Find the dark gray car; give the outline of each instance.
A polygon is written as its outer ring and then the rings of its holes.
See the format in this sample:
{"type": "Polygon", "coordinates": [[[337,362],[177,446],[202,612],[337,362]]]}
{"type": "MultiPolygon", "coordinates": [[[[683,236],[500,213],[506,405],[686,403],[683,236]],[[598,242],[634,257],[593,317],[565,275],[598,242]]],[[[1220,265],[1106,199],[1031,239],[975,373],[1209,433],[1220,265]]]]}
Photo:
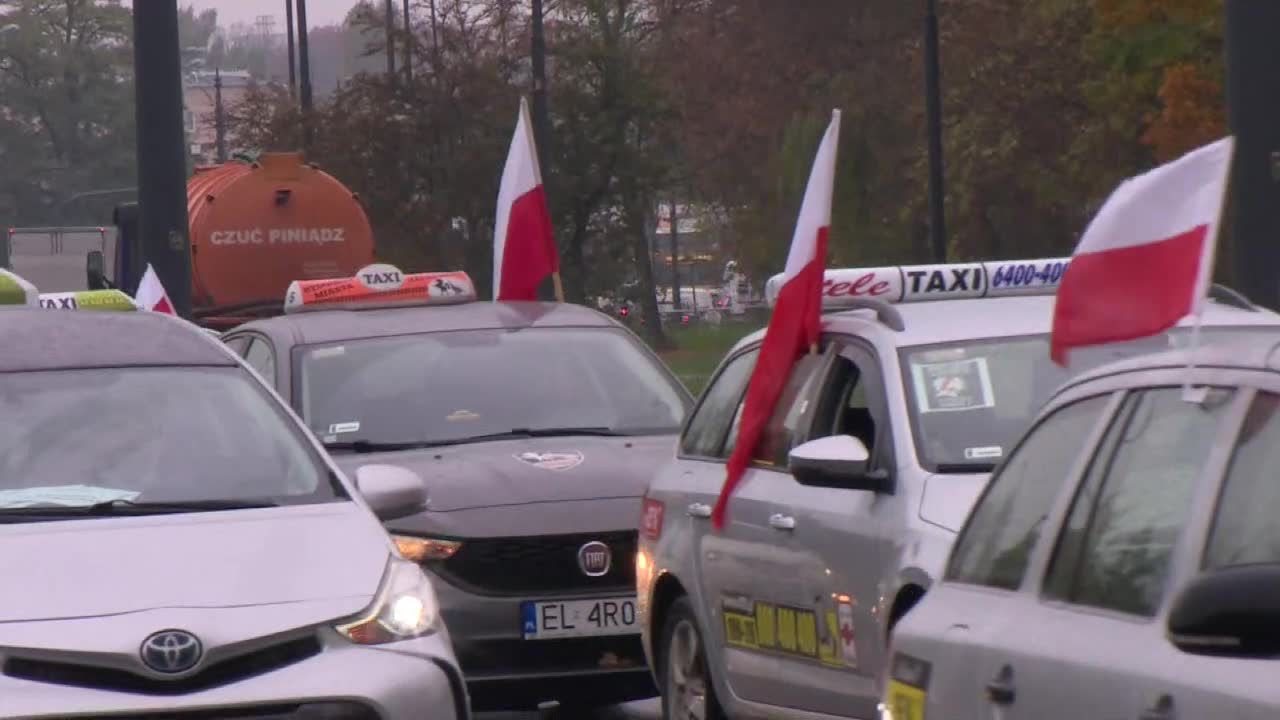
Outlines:
{"type": "Polygon", "coordinates": [[[431,574],[477,709],[529,707],[551,699],[606,704],[655,695],[639,641],[635,612],[634,557],[641,496],[655,467],[672,459],[675,436],[691,399],[681,385],[633,334],[600,312],[565,304],[473,302],[449,305],[352,310],[315,310],[252,322],[225,334],[225,341],[277,387],[344,468],[374,462],[404,466],[422,474],[430,499],[426,512],[387,524],[405,556],[418,561],[431,574]]]}

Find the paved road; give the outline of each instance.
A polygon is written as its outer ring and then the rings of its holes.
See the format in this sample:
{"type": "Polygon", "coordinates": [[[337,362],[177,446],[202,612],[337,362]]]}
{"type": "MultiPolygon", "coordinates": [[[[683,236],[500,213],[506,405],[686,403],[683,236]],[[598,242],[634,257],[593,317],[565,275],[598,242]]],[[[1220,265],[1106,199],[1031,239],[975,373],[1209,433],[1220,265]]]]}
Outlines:
{"type": "MultiPolygon", "coordinates": [[[[660,702],[657,698],[610,707],[602,709],[597,716],[597,720],[660,720],[661,716],[660,702]]],[[[539,713],[532,712],[528,713],[476,713],[476,720],[542,720],[543,716],[539,713]]],[[[556,716],[550,713],[545,717],[549,720],[556,720],[556,716]]]]}

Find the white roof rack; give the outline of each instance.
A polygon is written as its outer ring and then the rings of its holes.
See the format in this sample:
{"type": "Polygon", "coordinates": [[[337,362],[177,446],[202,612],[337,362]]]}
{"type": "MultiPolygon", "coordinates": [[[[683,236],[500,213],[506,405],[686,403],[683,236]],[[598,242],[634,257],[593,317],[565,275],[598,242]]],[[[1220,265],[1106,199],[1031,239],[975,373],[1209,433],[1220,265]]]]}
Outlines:
{"type": "Polygon", "coordinates": [[[354,277],[319,280],[293,281],[287,290],[284,307],[286,313],[341,309],[355,310],[418,306],[451,305],[475,301],[477,296],[473,282],[465,272],[453,272],[406,274],[393,266],[385,264],[374,264],[361,269],[354,277]]]}
{"type": "MultiPolygon", "coordinates": [[[[824,274],[823,308],[829,310],[855,307],[860,304],[852,301],[869,299],[887,303],[904,303],[943,300],[1055,294],[1070,262],[1070,258],[1047,259],[864,268],[827,269],[824,274]]],[[[769,307],[773,307],[785,276],[778,274],[768,280],[765,291],[769,307]]]]}

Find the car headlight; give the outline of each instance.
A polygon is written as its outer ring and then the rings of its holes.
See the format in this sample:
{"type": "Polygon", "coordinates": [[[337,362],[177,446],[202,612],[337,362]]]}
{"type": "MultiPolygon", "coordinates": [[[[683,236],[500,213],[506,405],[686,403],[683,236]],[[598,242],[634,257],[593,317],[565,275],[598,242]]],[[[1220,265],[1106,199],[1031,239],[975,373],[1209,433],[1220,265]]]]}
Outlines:
{"type": "Polygon", "coordinates": [[[401,535],[392,535],[393,540],[402,557],[410,561],[417,563],[446,560],[453,556],[460,548],[462,543],[457,541],[401,535]]]}
{"type": "Polygon", "coordinates": [[[409,639],[433,632],[439,621],[439,608],[436,596],[429,580],[418,565],[410,561],[392,557],[381,586],[372,606],[354,621],[335,626],[336,630],[353,642],[366,645],[374,645],[409,639]]]}

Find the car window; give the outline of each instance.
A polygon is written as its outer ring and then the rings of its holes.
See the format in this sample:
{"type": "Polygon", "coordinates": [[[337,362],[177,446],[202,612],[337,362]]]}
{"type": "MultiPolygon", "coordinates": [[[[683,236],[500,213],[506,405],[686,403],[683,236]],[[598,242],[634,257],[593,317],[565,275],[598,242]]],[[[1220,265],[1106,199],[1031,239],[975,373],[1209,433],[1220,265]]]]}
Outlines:
{"type": "Polygon", "coordinates": [[[1280,563],[1280,524],[1276,520],[1276,508],[1280,506],[1280,485],[1277,474],[1280,469],[1280,395],[1260,391],[1253,401],[1241,430],[1224,482],[1204,560],[1206,569],[1257,563],[1280,563]]]}
{"type": "Polygon", "coordinates": [[[1095,396],[1057,410],[1031,430],[1008,460],[995,474],[957,542],[947,572],[947,580],[1013,590],[1020,586],[1030,556],[1055,499],[1085,449],[1085,445],[1108,403],[1109,396],[1095,396]]]}
{"type": "Polygon", "coordinates": [[[0,424],[0,508],[34,504],[85,505],[102,499],[135,499],[143,503],[212,500],[268,500],[281,503],[315,503],[346,497],[303,431],[248,373],[239,368],[113,368],[0,374],[0,416],[24,420],[0,424]]]}
{"type": "Polygon", "coordinates": [[[1204,403],[1186,402],[1181,387],[1152,389],[1138,393],[1130,400],[1127,416],[1110,431],[1117,436],[1110,457],[1098,455],[1094,463],[1104,463],[1096,476],[1100,481],[1097,491],[1089,492],[1088,484],[1075,500],[1045,584],[1060,598],[1070,603],[1147,616],[1155,613],[1163,596],[1174,547],[1187,520],[1195,487],[1217,435],[1233,392],[1214,389],[1204,403]]]}
{"type": "MultiPolygon", "coordinates": [[[[1101,364],[1186,345],[1188,330],[1178,327],[1160,336],[1073,350],[1067,369],[1050,362],[1048,335],[966,340],[960,342],[902,348],[900,358],[918,461],[929,470],[945,466],[972,465],[987,469],[1006,454],[1054,391],[1070,377],[1101,364]]],[[[1206,345],[1275,333],[1274,328],[1222,327],[1203,328],[1206,345]]]]}
{"type": "Polygon", "coordinates": [[[758,356],[758,350],[752,350],[732,358],[709,386],[688,424],[681,442],[681,452],[686,455],[711,458],[728,456],[723,452],[728,428],[736,413],[758,356]]]}
{"type": "Polygon", "coordinates": [[[828,359],[826,355],[809,353],[801,357],[793,367],[772,414],[763,431],[753,458],[755,462],[771,467],[784,468],[788,466],[788,455],[797,440],[805,422],[812,416],[811,401],[814,395],[815,386],[823,380],[822,369],[827,366],[828,359]]]}
{"type": "Polygon", "coordinates": [[[245,361],[252,367],[268,382],[274,384],[275,380],[275,365],[274,352],[270,344],[263,338],[255,337],[250,340],[248,348],[244,352],[245,361]]]}
{"type": "Polygon", "coordinates": [[[884,413],[878,403],[873,406],[868,393],[868,383],[876,379],[874,363],[857,352],[858,362],[849,356],[855,352],[847,348],[836,360],[827,378],[808,439],[813,439],[835,435],[850,435],[862,441],[874,462],[883,459],[877,457],[877,437],[883,434],[884,413]],[[866,368],[859,367],[860,361],[866,368]]]}
{"type": "Polygon", "coordinates": [[[622,329],[599,327],[533,327],[529,328],[469,330],[362,339],[306,347],[299,357],[300,408],[309,426],[327,444],[343,447],[362,442],[394,444],[473,442],[521,432],[574,434],[572,430],[632,435],[678,434],[690,401],[683,387],[634,336],[622,329]]]}

